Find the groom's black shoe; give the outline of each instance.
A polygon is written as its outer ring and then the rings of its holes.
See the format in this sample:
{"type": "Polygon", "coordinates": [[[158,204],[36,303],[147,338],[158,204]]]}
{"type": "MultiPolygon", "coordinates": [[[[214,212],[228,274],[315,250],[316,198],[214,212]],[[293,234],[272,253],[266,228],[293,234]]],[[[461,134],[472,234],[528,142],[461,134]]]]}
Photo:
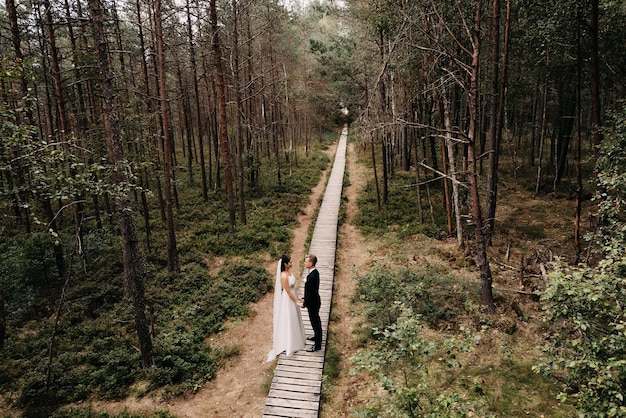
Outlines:
{"type": "Polygon", "coordinates": [[[321,348],[313,346],[309,348],[305,351],[310,352],[315,352],[321,350],[321,348]]]}
{"type": "Polygon", "coordinates": [[[310,341],[314,341],[315,339],[315,337],[314,336],[310,336],[310,337],[305,338],[310,341]]]}

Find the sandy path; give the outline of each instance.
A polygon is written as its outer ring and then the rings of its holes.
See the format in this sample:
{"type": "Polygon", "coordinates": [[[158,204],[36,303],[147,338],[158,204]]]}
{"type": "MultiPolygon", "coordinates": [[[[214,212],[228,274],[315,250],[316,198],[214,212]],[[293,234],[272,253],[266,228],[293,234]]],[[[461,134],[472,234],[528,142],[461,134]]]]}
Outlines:
{"type": "MultiPolygon", "coordinates": [[[[217,377],[197,394],[184,400],[180,400],[169,407],[170,412],[181,418],[211,417],[260,417],[263,413],[267,395],[264,385],[268,384],[272,373],[273,364],[265,361],[271,346],[272,324],[272,294],[267,294],[257,303],[250,307],[250,317],[230,326],[218,336],[221,345],[236,345],[240,347],[240,355],[235,357],[225,368],[219,371],[217,377]]],[[[293,265],[292,270],[297,273],[302,271],[306,239],[312,218],[318,205],[318,201],[325,189],[326,179],[330,169],[326,169],[322,175],[319,183],[312,191],[309,204],[298,217],[298,226],[294,229],[291,244],[293,265]]],[[[275,270],[275,262],[271,261],[266,267],[273,277],[275,270]]],[[[336,144],[326,150],[332,161],[336,148],[336,144]]]]}
{"type": "MultiPolygon", "coordinates": [[[[267,389],[274,364],[264,361],[271,347],[273,294],[269,293],[258,302],[250,305],[250,315],[244,319],[228,323],[225,330],[211,339],[211,343],[217,347],[238,347],[239,355],[233,357],[218,373],[216,378],[204,385],[197,393],[180,398],[164,401],[151,397],[139,399],[128,399],[119,402],[95,403],[93,409],[106,411],[110,413],[118,413],[125,410],[132,412],[147,413],[157,410],[166,410],[180,418],[217,417],[260,417],[263,412],[267,395],[267,389]]],[[[303,267],[304,251],[310,225],[325,187],[331,164],[322,174],[318,184],[312,191],[308,205],[298,216],[298,225],[293,231],[291,246],[292,250],[291,255],[294,263],[293,270],[300,278],[303,267]]],[[[333,162],[336,147],[336,143],[325,151],[333,162]]],[[[275,260],[265,266],[273,278],[275,271],[275,260]]]]}

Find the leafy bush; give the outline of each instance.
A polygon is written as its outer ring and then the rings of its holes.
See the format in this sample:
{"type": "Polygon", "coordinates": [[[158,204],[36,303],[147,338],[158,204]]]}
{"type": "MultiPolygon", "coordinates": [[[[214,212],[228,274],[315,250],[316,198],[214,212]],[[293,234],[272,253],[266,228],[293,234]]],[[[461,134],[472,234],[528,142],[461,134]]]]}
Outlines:
{"type": "Polygon", "coordinates": [[[598,268],[579,267],[570,269],[561,264],[550,276],[550,284],[542,296],[547,321],[551,324],[544,347],[545,359],[534,369],[557,377],[566,384],[566,391],[558,396],[563,401],[572,399],[581,411],[586,411],[596,416],[626,416],[626,403],[624,397],[626,386],[626,321],[623,304],[626,299],[626,274],[615,274],[621,269],[626,269],[626,254],[621,259],[602,262],[598,268]]]}
{"type": "Polygon", "coordinates": [[[456,358],[457,353],[470,350],[472,341],[469,335],[460,339],[450,338],[438,344],[420,337],[422,327],[421,318],[408,307],[396,302],[393,310],[399,313],[395,321],[384,328],[373,328],[376,341],[374,347],[362,351],[351,359],[361,368],[375,375],[389,395],[389,400],[380,402],[379,407],[368,411],[365,416],[406,417],[420,416],[425,417],[454,417],[465,416],[476,408],[476,404],[463,400],[460,395],[448,392],[440,392],[433,380],[429,378],[426,366],[432,367],[433,363],[439,363],[443,369],[461,367],[456,358]]]}
{"type": "Polygon", "coordinates": [[[601,148],[597,165],[599,192],[596,198],[602,223],[597,240],[603,257],[596,266],[583,265],[572,267],[558,263],[550,277],[550,283],[542,296],[548,327],[544,349],[545,359],[534,367],[536,371],[556,376],[565,383],[565,391],[558,396],[561,401],[573,400],[579,409],[589,416],[626,416],[626,401],[624,397],[626,386],[626,317],[624,306],[626,299],[626,219],[623,214],[626,203],[626,159],[624,152],[626,145],[626,106],[621,114],[615,115],[612,129],[608,130],[601,148]]]}
{"type": "Polygon", "coordinates": [[[358,279],[357,292],[361,300],[367,302],[365,312],[376,327],[385,327],[395,322],[400,312],[398,310],[400,306],[407,306],[422,317],[423,321],[436,328],[451,323],[462,312],[465,301],[473,291],[469,285],[465,286],[457,281],[449,274],[443,274],[431,269],[423,269],[416,271],[405,269],[392,272],[382,268],[375,268],[358,279]],[[395,305],[399,301],[403,305],[395,305]]]}

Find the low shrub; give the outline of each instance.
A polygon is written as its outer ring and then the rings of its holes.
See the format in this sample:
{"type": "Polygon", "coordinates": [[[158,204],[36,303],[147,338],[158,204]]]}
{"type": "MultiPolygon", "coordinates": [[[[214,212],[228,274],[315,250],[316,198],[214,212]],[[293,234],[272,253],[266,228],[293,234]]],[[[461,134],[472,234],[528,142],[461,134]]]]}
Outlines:
{"type": "Polygon", "coordinates": [[[402,269],[393,272],[380,267],[369,271],[359,279],[357,286],[357,293],[362,301],[366,302],[365,312],[375,326],[380,327],[388,326],[396,320],[399,314],[398,306],[409,306],[415,313],[420,315],[423,321],[435,328],[452,324],[459,313],[464,312],[465,300],[474,293],[471,286],[454,279],[451,274],[441,273],[431,269],[423,269],[415,271],[402,269]],[[402,305],[394,305],[398,301],[402,305]]]}

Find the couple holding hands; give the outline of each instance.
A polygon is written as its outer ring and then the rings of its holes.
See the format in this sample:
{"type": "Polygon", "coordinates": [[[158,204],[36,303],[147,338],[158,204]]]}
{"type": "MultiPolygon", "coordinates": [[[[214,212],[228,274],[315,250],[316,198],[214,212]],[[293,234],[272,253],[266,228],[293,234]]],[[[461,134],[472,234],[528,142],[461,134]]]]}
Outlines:
{"type": "Polygon", "coordinates": [[[312,352],[321,350],[322,336],[322,327],[319,312],[321,302],[319,292],[319,273],[316,268],[317,256],[309,254],[305,259],[305,267],[308,271],[305,285],[304,298],[298,298],[295,289],[296,279],[291,271],[292,263],[290,256],[284,255],[278,261],[274,291],[273,318],[273,346],[268,355],[267,361],[271,361],[283,351],[289,356],[295,352],[304,349],[306,340],[313,341],[314,345],[305,351],[312,352]],[[314,333],[314,335],[306,338],[300,308],[307,308],[314,333]]]}

